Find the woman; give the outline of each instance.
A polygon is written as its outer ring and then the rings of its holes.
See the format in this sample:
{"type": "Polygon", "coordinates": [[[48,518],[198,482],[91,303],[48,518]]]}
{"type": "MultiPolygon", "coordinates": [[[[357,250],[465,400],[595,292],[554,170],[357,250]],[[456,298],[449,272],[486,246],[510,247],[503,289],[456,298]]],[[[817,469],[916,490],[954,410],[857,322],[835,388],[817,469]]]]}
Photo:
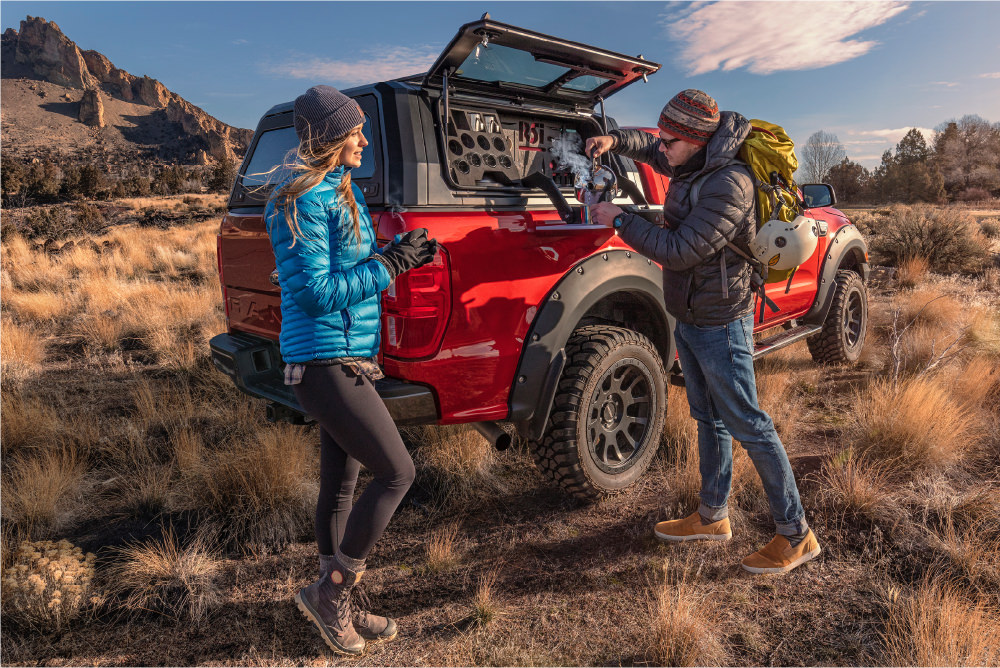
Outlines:
{"type": "Polygon", "coordinates": [[[285,379],[302,407],[320,425],[320,488],[315,529],[319,552],[320,578],[294,595],[299,608],[316,626],[329,646],[338,654],[361,655],[368,640],[392,640],[397,630],[393,620],[355,608],[349,594],[365,570],[365,560],[412,482],[415,469],[392,420],[372,383],[383,376],[376,362],[380,338],[380,295],[400,273],[432,261],[438,242],[426,239],[426,230],[415,230],[378,251],[372,222],[359,189],[351,184],[350,169],[360,166],[366,140],[362,133],[364,115],[356,102],[330,86],[315,86],[294,101],[294,125],[300,142],[291,175],[273,191],[264,215],[275,256],[281,290],[282,325],[279,343],[286,366],[285,379]],[[375,477],[352,508],[353,493],[362,463],[375,477]]]}

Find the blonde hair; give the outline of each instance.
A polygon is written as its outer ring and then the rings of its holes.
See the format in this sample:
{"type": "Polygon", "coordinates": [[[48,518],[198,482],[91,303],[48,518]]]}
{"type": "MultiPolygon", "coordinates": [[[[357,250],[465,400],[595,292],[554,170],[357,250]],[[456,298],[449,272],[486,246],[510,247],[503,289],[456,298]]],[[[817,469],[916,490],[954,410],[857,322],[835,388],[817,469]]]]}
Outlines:
{"type": "MultiPolygon", "coordinates": [[[[323,181],[326,174],[340,166],[339,158],[349,138],[362,125],[358,125],[343,135],[328,142],[321,142],[313,139],[308,129],[306,137],[301,140],[299,146],[291,151],[285,162],[288,169],[297,174],[281,187],[275,190],[269,198],[275,202],[275,209],[283,206],[285,220],[291,230],[294,244],[302,235],[297,218],[297,198],[323,181]]],[[[351,215],[355,239],[359,241],[361,236],[359,210],[353,192],[350,173],[346,171],[336,189],[340,199],[341,207],[347,207],[351,215]]]]}

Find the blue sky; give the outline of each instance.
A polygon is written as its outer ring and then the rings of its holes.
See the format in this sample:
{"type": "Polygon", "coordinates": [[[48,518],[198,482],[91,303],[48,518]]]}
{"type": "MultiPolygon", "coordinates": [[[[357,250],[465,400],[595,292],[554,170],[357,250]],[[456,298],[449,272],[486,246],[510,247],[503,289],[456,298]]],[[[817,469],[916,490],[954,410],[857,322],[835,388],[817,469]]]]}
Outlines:
{"type": "Polygon", "coordinates": [[[836,134],[852,159],[870,167],[913,126],[928,132],[942,122],[974,113],[992,122],[1000,122],[1000,2],[608,2],[33,2],[6,0],[0,6],[1,28],[17,27],[27,14],[55,21],[82,49],[97,49],[131,74],[151,76],[223,122],[253,128],[261,113],[277,102],[290,100],[317,82],[343,87],[423,71],[462,25],[489,11],[493,19],[660,62],[664,67],[646,83],[638,83],[607,100],[608,112],[624,124],[653,125],[664,102],[678,90],[697,87],[715,96],[721,107],[783,125],[799,146],[818,129],[836,134]]]}

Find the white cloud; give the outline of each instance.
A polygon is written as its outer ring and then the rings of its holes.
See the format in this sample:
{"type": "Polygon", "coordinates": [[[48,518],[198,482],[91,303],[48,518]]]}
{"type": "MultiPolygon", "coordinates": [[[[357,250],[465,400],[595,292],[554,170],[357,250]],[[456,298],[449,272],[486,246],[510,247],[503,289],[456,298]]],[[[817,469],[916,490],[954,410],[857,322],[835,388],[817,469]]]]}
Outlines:
{"type": "Polygon", "coordinates": [[[679,58],[692,76],[718,70],[728,71],[743,68],[757,74],[767,74],[778,71],[815,69],[847,61],[865,54],[879,43],[850,38],[862,31],[880,25],[909,8],[909,2],[891,1],[879,2],[853,1],[849,2],[721,2],[697,3],[669,13],[660,19],[667,36],[683,44],[679,58]]]}
{"type": "Polygon", "coordinates": [[[990,73],[984,73],[979,75],[979,78],[1000,79],[1000,72],[994,72],[990,73]]]}
{"type": "Polygon", "coordinates": [[[263,66],[266,72],[273,75],[304,79],[335,82],[342,85],[351,85],[384,81],[414,74],[425,72],[435,60],[441,49],[430,45],[416,47],[407,47],[397,46],[367,49],[355,60],[334,60],[317,57],[305,57],[281,63],[263,66]]]}
{"type": "MultiPolygon", "coordinates": [[[[884,129],[865,131],[858,131],[851,134],[865,136],[877,137],[887,142],[898,143],[913,127],[904,127],[893,129],[884,129]]],[[[932,142],[934,135],[933,129],[926,128],[917,128],[921,133],[927,142],[932,142]]]]}
{"type": "Polygon", "coordinates": [[[937,81],[939,82],[930,82],[930,85],[938,86],[951,87],[955,87],[959,85],[957,82],[937,81]]]}

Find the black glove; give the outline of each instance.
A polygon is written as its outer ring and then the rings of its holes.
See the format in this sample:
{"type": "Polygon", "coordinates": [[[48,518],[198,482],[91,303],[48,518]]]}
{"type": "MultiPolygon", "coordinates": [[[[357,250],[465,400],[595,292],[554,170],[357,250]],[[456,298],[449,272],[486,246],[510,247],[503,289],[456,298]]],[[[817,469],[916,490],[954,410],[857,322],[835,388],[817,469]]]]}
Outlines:
{"type": "Polygon", "coordinates": [[[422,266],[432,261],[438,249],[438,243],[436,239],[427,239],[427,228],[420,228],[406,233],[397,241],[392,242],[382,250],[381,256],[392,268],[391,273],[394,279],[410,269],[422,266]]]}

